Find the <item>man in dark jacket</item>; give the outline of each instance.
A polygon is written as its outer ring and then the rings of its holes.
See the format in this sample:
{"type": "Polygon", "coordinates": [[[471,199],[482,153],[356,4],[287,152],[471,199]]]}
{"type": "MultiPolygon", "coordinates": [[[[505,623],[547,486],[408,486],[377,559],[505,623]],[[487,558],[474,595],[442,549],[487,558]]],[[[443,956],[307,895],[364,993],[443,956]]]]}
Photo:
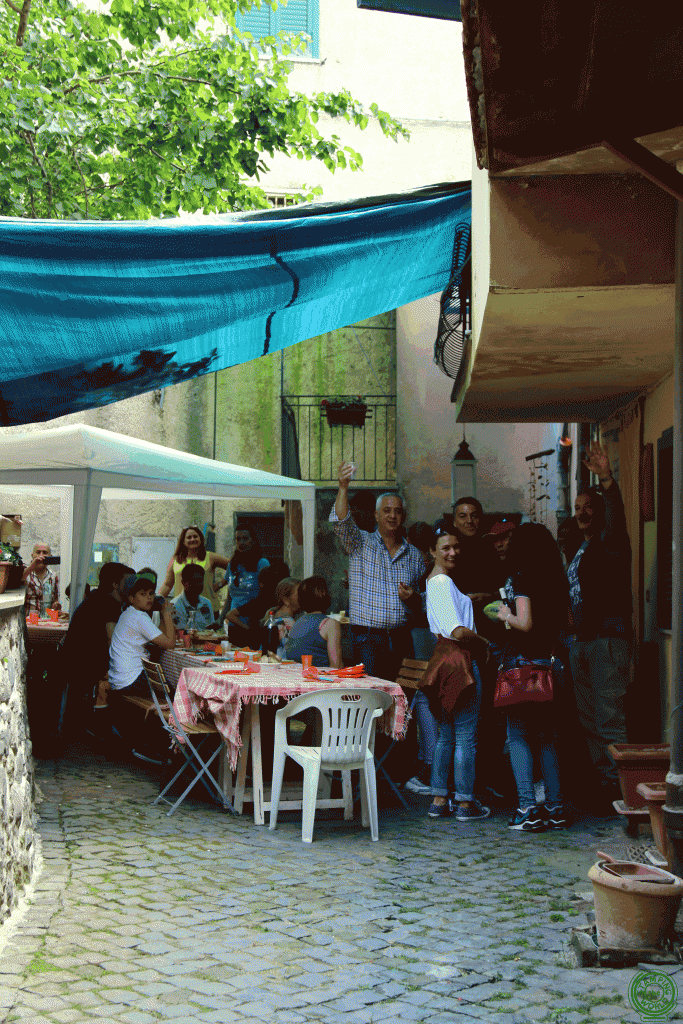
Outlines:
{"type": "Polygon", "coordinates": [[[586,732],[591,759],[606,798],[616,794],[617,772],[607,750],[608,744],[626,741],[624,697],[630,676],[632,640],[631,551],[620,490],[612,475],[608,455],[597,442],[593,443],[583,463],[599,478],[600,493],[583,493],[576,496],[575,519],[585,539],[568,568],[568,572],[575,639],[570,650],[570,661],[579,718],[586,732]]]}
{"type": "Polygon", "coordinates": [[[107,677],[109,665],[109,645],[114,628],[121,613],[121,587],[126,577],[134,575],[134,569],[117,561],[103,564],[99,574],[98,588],[90,592],[73,613],[59,656],[62,689],[67,688],[63,700],[61,729],[69,735],[80,735],[91,727],[95,695],[99,682],[107,677]]]}

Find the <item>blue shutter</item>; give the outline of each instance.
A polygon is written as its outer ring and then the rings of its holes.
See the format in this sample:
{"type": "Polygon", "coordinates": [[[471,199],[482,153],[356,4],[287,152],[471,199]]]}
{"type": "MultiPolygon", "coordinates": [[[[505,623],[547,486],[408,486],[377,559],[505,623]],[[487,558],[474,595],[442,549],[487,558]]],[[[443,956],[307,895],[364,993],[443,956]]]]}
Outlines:
{"type": "Polygon", "coordinates": [[[247,13],[236,13],[236,23],[239,30],[245,32],[251,33],[257,41],[263,37],[274,34],[275,28],[271,23],[271,19],[275,19],[273,13],[267,4],[262,3],[260,9],[254,5],[247,13]]]}
{"type": "Polygon", "coordinates": [[[255,7],[245,14],[236,14],[237,27],[241,30],[250,32],[257,39],[282,31],[292,33],[306,32],[311,38],[306,51],[306,56],[319,57],[318,34],[318,0],[288,0],[287,6],[280,6],[274,11],[263,2],[260,10],[255,7]]]}

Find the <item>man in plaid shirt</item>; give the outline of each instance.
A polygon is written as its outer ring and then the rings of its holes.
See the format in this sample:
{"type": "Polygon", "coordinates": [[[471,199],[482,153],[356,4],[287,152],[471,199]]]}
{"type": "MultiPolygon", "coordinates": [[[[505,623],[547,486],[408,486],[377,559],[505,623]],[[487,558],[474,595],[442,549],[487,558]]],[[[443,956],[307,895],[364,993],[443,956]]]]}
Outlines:
{"type": "Polygon", "coordinates": [[[50,546],[42,542],[34,544],[31,563],[23,571],[23,581],[26,587],[25,609],[26,615],[32,612],[45,615],[47,608],[61,608],[59,601],[59,576],[45,564],[45,558],[51,555],[50,546]]]}
{"type": "Polygon", "coordinates": [[[354,471],[352,464],[343,462],[339,471],[339,488],[335,504],[329,518],[349,558],[349,613],[355,661],[363,663],[368,674],[391,680],[396,679],[403,658],[413,655],[407,608],[401,595],[409,596],[407,589],[415,585],[424,571],[424,563],[419,551],[404,538],[402,527],[406,516],[402,499],[396,494],[382,494],[377,502],[375,517],[377,528],[373,534],[359,529],[351,517],[347,491],[354,471]]]}

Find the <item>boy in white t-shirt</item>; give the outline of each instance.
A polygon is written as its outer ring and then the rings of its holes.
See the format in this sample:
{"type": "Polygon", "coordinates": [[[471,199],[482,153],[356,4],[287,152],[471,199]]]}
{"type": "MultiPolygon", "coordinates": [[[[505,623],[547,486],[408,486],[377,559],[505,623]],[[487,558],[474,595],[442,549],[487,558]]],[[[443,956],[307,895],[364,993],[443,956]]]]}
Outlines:
{"type": "Polygon", "coordinates": [[[122,737],[130,738],[130,717],[124,698],[128,695],[149,697],[149,688],[142,664],[143,657],[148,657],[147,644],[152,643],[165,650],[173,649],[175,642],[175,630],[172,604],[166,600],[160,614],[161,633],[150,617],[155,595],[153,584],[148,577],[136,575],[127,582],[126,590],[127,604],[114,629],[110,646],[110,661],[109,676],[110,688],[109,701],[115,716],[116,726],[122,737]]]}

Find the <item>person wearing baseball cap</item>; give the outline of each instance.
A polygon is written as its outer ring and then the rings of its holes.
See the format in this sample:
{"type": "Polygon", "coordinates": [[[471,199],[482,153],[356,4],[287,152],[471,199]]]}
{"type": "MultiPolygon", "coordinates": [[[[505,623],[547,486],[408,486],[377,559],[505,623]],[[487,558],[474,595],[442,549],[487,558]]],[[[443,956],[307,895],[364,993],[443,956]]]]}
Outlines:
{"type": "Polygon", "coordinates": [[[484,536],[492,541],[495,552],[501,562],[505,561],[510,541],[512,531],[515,529],[515,523],[510,520],[504,519],[494,523],[489,532],[484,536]]]}

